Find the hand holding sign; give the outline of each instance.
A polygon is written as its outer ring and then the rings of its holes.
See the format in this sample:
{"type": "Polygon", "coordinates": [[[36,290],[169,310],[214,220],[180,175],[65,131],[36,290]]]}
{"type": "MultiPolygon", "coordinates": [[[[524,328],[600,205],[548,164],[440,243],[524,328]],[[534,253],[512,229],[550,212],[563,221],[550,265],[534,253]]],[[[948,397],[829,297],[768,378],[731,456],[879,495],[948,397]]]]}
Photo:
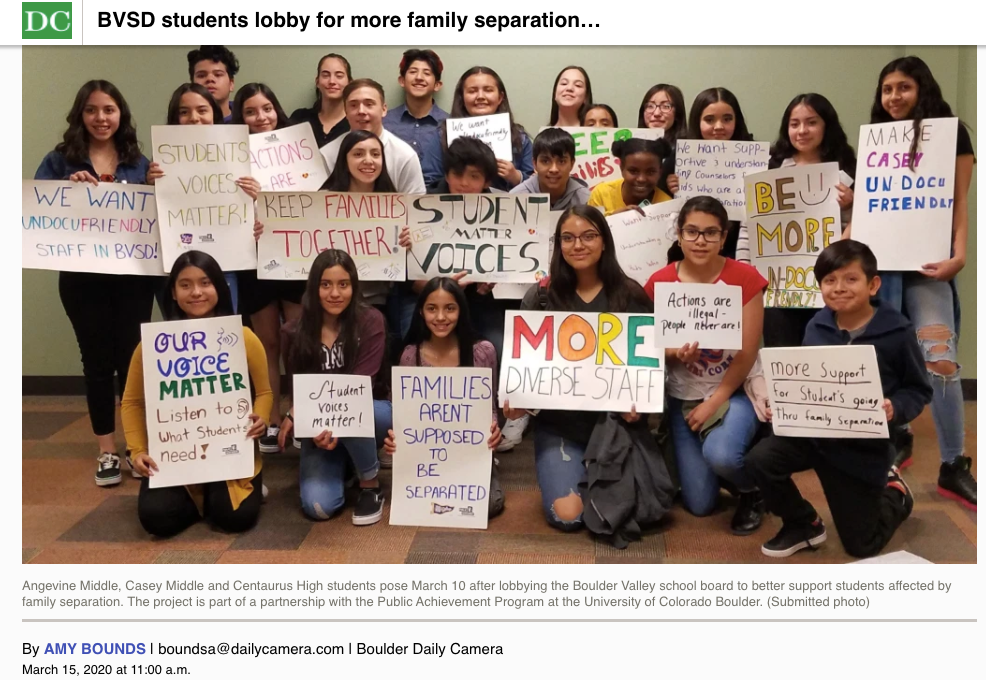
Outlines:
{"type": "Polygon", "coordinates": [[[663,348],[687,347],[691,343],[711,349],[742,350],[742,317],[743,311],[741,287],[720,284],[664,283],[654,283],[655,317],[655,346],[663,348]]]}

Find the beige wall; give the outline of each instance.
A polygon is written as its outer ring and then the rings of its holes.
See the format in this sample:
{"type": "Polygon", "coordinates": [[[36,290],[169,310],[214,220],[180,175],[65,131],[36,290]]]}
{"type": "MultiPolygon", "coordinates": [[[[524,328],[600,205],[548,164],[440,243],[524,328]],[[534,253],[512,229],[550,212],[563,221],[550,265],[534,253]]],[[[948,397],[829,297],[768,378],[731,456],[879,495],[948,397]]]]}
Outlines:
{"type": "MultiPolygon", "coordinates": [[[[785,104],[796,94],[815,90],[831,99],[853,141],[859,125],[866,123],[879,71],[890,60],[909,52],[906,46],[883,47],[519,47],[436,47],[444,62],[446,86],[438,101],[447,110],[458,75],[478,63],[497,69],[506,84],[516,120],[532,131],[547,123],[554,77],[566,64],[584,64],[592,77],[594,100],[614,106],[623,125],[635,125],[637,108],[644,90],[658,82],[670,82],[682,87],[688,104],[699,91],[709,86],[726,86],[739,97],[750,129],[758,140],[774,140],[785,104]]],[[[187,78],[186,47],[28,47],[23,49],[23,178],[32,177],[42,157],[60,140],[74,95],[81,83],[93,78],[109,79],[121,89],[133,111],[142,143],[149,149],[149,125],[164,124],[169,93],[187,78]]],[[[335,50],[348,56],[356,77],[373,77],[385,85],[390,103],[401,103],[396,71],[403,47],[232,47],[241,62],[238,84],[261,80],[273,88],[288,112],[313,100],[313,78],[319,56],[335,50]]],[[[58,299],[55,272],[23,271],[23,375],[81,375],[81,367],[73,334],[58,299]]],[[[913,48],[932,66],[946,97],[964,120],[976,124],[976,48],[913,48]]],[[[975,193],[971,196],[969,265],[961,277],[964,334],[960,353],[964,377],[975,377],[975,193]]]]}

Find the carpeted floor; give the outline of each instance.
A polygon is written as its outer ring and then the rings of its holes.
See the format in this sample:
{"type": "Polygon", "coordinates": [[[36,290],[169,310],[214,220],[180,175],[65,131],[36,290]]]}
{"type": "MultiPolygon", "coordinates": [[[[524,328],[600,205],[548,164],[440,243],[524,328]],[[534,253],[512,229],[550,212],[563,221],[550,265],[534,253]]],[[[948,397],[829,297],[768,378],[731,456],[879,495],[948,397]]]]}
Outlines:
{"type": "MultiPolygon", "coordinates": [[[[565,534],[551,528],[544,522],[535,477],[530,436],[515,451],[499,455],[507,509],[484,531],[459,531],[390,526],[387,518],[371,527],[356,527],[350,522],[351,508],[329,521],[313,522],[304,517],[299,507],[296,450],[264,458],[264,479],[270,493],[257,527],[242,535],[224,534],[202,522],[172,540],[151,539],[140,527],[136,514],[139,483],[125,472],[122,485],[100,489],[93,484],[96,451],[82,397],[24,397],[23,402],[22,481],[22,546],[24,563],[743,563],[772,561],[762,555],[758,547],[780,527],[777,519],[769,516],[757,535],[736,538],[728,531],[734,500],[724,494],[718,513],[706,518],[694,518],[677,505],[668,519],[626,550],[617,550],[584,532],[565,534]]],[[[916,499],[914,511],[885,551],[905,550],[935,562],[976,562],[976,514],[936,495],[938,452],[930,414],[927,410],[915,424],[915,464],[904,473],[916,499]]],[[[853,561],[842,549],[813,472],[795,477],[804,494],[817,508],[829,526],[829,540],[816,551],[803,551],[787,561],[797,563],[853,561]]],[[[976,404],[966,403],[967,454],[976,459],[976,404]]],[[[380,477],[389,492],[390,472],[384,471],[380,477]]]]}

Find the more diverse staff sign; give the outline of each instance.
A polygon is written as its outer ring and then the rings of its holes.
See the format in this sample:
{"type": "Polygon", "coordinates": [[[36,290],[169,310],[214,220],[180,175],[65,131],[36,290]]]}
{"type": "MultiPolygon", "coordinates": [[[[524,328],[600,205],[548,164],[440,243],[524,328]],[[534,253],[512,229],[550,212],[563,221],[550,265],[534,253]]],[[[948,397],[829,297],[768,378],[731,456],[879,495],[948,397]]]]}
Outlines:
{"type": "Polygon", "coordinates": [[[742,221],[746,218],[744,179],[745,175],[767,170],[769,158],[769,144],[765,142],[714,140],[677,140],[675,171],[679,181],[679,190],[676,196],[682,198],[707,195],[718,199],[726,209],[730,220],[742,221]]]}
{"type": "Polygon", "coordinates": [[[564,127],[560,129],[572,134],[576,147],[572,176],[585,182],[591,188],[603,182],[620,178],[619,162],[612,152],[612,146],[616,141],[635,138],[654,140],[664,137],[664,130],[660,128],[604,128],[582,127],[564,127]]]}

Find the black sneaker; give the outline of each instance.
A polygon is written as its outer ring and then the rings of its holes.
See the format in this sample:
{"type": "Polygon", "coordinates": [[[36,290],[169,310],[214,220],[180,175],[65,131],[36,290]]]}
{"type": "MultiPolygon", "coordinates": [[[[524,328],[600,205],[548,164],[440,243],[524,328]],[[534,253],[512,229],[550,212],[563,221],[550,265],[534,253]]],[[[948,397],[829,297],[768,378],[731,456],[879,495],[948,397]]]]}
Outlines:
{"type": "Polygon", "coordinates": [[[115,453],[105,452],[99,456],[97,472],[95,475],[95,482],[97,486],[112,486],[121,483],[121,470],[119,457],[115,453]]]}
{"type": "Polygon", "coordinates": [[[887,487],[894,489],[902,495],[902,504],[906,511],[905,518],[911,514],[914,503],[913,496],[908,486],[902,477],[898,467],[893,466],[888,473],[887,487]]]}
{"type": "Polygon", "coordinates": [[[354,525],[359,526],[371,525],[379,522],[383,514],[384,500],[384,496],[381,489],[377,488],[362,488],[360,492],[353,514],[352,520],[354,525]]]}
{"type": "Polygon", "coordinates": [[[825,528],[819,517],[812,524],[805,527],[791,527],[784,525],[775,537],[762,545],[762,551],[765,556],[778,558],[788,557],[805,548],[813,548],[822,543],[827,539],[825,528]]]}
{"type": "Polygon", "coordinates": [[[977,483],[971,472],[971,458],[966,456],[959,456],[951,463],[941,463],[937,493],[947,498],[957,501],[965,507],[975,512],[977,508],[977,483]]]}
{"type": "Polygon", "coordinates": [[[913,434],[909,429],[901,428],[894,432],[894,444],[896,452],[894,466],[900,470],[902,470],[910,466],[913,462],[912,458],[914,438],[913,434]]]}
{"type": "Polygon", "coordinates": [[[258,439],[260,453],[280,453],[280,448],[278,442],[278,438],[280,430],[279,426],[275,425],[269,425],[265,434],[258,439]]]}
{"type": "Polygon", "coordinates": [[[135,468],[131,459],[131,454],[130,450],[127,450],[124,457],[130,471],[132,478],[140,480],[142,476],[135,468]]]}
{"type": "Polygon", "coordinates": [[[765,509],[765,504],[760,490],[739,493],[739,503],[731,522],[731,530],[734,535],[743,536],[751,534],[757,531],[761,525],[765,509]]]}

